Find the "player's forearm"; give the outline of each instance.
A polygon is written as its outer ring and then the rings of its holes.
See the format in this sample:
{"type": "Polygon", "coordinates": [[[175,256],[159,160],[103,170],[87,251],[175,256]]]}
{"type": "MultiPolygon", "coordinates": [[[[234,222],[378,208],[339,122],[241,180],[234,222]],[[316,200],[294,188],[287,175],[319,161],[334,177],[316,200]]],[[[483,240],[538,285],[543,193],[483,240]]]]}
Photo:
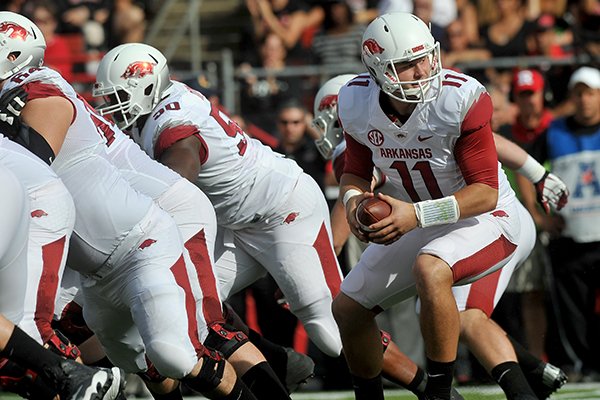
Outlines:
{"type": "Polygon", "coordinates": [[[460,210],[460,219],[472,217],[491,211],[496,208],[498,197],[498,190],[488,185],[480,183],[475,183],[465,187],[454,194],[460,210]]]}
{"type": "Polygon", "coordinates": [[[516,170],[523,166],[529,154],[526,152],[519,146],[513,142],[499,135],[494,133],[494,138],[499,161],[508,168],[512,170],[516,170]]]}
{"type": "Polygon", "coordinates": [[[344,173],[341,178],[340,183],[340,191],[339,198],[343,199],[348,191],[358,191],[361,193],[365,192],[369,192],[371,187],[371,182],[368,181],[353,174],[348,173],[344,173]]]}
{"type": "Polygon", "coordinates": [[[340,198],[338,198],[332,210],[331,215],[331,221],[333,240],[334,248],[336,255],[339,255],[351,232],[346,217],[345,210],[340,198]]]}

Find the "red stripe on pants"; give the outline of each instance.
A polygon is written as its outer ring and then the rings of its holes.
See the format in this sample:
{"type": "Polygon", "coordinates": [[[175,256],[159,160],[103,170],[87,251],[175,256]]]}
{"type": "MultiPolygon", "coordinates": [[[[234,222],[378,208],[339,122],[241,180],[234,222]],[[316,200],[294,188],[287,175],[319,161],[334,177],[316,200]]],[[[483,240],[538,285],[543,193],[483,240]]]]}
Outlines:
{"type": "Polygon", "coordinates": [[[177,284],[184,290],[185,296],[185,305],[188,318],[188,335],[194,347],[197,351],[203,348],[199,339],[196,314],[197,310],[196,306],[196,302],[192,292],[190,282],[187,273],[183,257],[182,255],[171,268],[172,272],[177,284]]]}
{"type": "Polygon", "coordinates": [[[333,298],[339,293],[341,282],[337,261],[325,224],[323,223],[320,229],[317,237],[313,245],[313,246],[317,252],[324,274],[328,286],[333,298]]]}
{"type": "Polygon", "coordinates": [[[217,322],[223,322],[224,320],[216,282],[207,248],[204,230],[203,229],[185,243],[185,247],[188,251],[195,268],[202,292],[202,300],[204,317],[208,325],[217,322]]]}
{"type": "Polygon", "coordinates": [[[54,335],[54,331],[51,326],[54,313],[54,308],[59,282],[58,272],[65,252],[66,236],[64,236],[55,241],[42,246],[42,272],[37,292],[36,307],[34,316],[34,320],[43,341],[45,343],[54,335]]]}

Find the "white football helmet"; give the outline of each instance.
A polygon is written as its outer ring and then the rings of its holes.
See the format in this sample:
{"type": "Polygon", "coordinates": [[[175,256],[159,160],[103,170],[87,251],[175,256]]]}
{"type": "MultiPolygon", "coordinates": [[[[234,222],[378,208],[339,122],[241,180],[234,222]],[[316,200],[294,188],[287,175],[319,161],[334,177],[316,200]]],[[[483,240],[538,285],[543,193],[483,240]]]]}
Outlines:
{"type": "Polygon", "coordinates": [[[339,124],[337,109],[337,103],[339,88],[358,75],[348,74],[339,75],[331,79],[324,83],[317,93],[314,102],[314,118],[312,122],[314,127],[319,131],[320,138],[315,141],[316,147],[325,159],[331,159],[335,148],[339,144],[342,139],[342,129],[339,124]]]}
{"type": "Polygon", "coordinates": [[[21,15],[3,10],[0,14],[0,80],[6,80],[25,67],[40,67],[43,63],[44,54],[46,47],[46,43],[42,33],[38,27],[29,19],[21,15]]]}
{"type": "Polygon", "coordinates": [[[391,13],[382,15],[371,22],[364,32],[362,42],[362,60],[372,77],[378,84],[383,92],[400,101],[414,103],[433,101],[437,96],[441,87],[441,72],[440,45],[433,37],[428,26],[420,19],[413,14],[405,13],[391,13]],[[427,78],[411,81],[400,81],[394,64],[411,62],[426,56],[430,58],[431,72],[427,78]],[[432,95],[426,96],[433,80],[438,80],[437,91],[432,95]]]}
{"type": "Polygon", "coordinates": [[[161,99],[161,95],[171,84],[166,58],[160,51],[148,45],[139,43],[130,43],[116,46],[104,56],[99,65],[96,76],[96,82],[93,89],[93,97],[104,97],[106,102],[97,109],[103,115],[112,114],[118,127],[122,129],[130,127],[138,118],[151,112],[161,99]]]}

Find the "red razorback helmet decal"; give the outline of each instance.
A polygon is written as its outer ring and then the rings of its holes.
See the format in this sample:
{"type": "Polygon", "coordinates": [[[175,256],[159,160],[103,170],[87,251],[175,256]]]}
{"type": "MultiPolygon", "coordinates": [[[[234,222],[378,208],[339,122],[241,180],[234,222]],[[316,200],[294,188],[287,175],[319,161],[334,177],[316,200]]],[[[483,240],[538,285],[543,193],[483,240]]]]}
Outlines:
{"type": "Polygon", "coordinates": [[[2,22],[0,25],[0,33],[7,34],[9,38],[14,39],[19,39],[25,41],[29,33],[27,29],[15,23],[11,22],[2,22]]]}
{"type": "Polygon", "coordinates": [[[363,46],[364,51],[370,55],[379,54],[383,53],[386,50],[381,46],[379,45],[375,39],[370,38],[364,41],[362,46],[363,46]]]}
{"type": "Polygon", "coordinates": [[[319,104],[318,109],[319,111],[323,111],[323,110],[335,107],[337,104],[338,96],[336,95],[325,95],[321,100],[319,104]]]}
{"type": "Polygon", "coordinates": [[[134,78],[142,78],[147,75],[152,75],[154,72],[154,67],[158,64],[145,61],[137,61],[128,65],[125,71],[121,76],[123,79],[134,78]]]}

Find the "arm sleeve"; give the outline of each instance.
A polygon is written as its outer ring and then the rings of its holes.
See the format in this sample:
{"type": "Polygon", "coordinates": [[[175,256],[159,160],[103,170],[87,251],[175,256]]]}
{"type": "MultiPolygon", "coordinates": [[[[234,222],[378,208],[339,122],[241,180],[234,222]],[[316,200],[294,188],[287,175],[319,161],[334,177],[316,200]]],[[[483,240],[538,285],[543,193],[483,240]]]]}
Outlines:
{"type": "Polygon", "coordinates": [[[347,146],[344,158],[344,167],[343,172],[353,174],[370,182],[372,178],[374,165],[372,158],[372,151],[366,146],[360,143],[345,132],[346,147],[347,146]]]}
{"type": "Polygon", "coordinates": [[[159,159],[164,152],[166,150],[178,141],[192,136],[196,137],[201,142],[199,158],[202,164],[204,164],[208,157],[208,146],[201,136],[198,127],[191,125],[179,125],[164,128],[159,135],[159,137],[155,145],[154,154],[155,159],[159,159]]]}
{"type": "Polygon", "coordinates": [[[486,93],[482,93],[479,98],[472,105],[465,117],[461,126],[461,135],[457,141],[454,150],[455,157],[467,184],[482,183],[496,189],[498,188],[498,160],[490,122],[493,108],[490,96],[486,93]]]}

